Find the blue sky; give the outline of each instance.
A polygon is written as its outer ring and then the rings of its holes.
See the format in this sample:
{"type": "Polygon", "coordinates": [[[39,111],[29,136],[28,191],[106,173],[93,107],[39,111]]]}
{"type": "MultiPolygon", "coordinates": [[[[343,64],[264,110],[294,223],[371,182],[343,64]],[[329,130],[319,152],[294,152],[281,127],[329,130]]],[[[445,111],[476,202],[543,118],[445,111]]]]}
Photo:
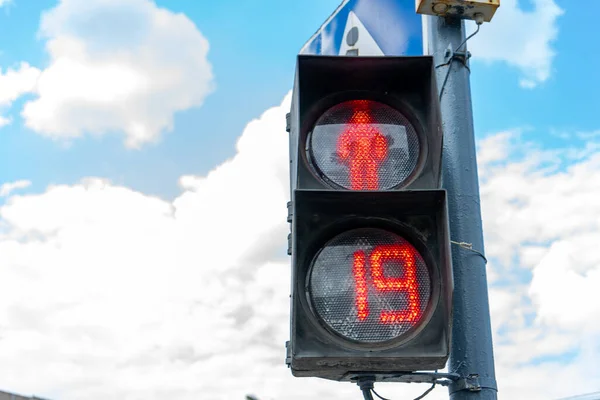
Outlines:
{"type": "MultiPolygon", "coordinates": [[[[497,63],[487,64],[475,62],[472,77],[472,88],[477,134],[481,136],[487,133],[515,127],[531,127],[531,135],[547,146],[565,146],[565,141],[551,135],[551,131],[567,132],[578,131],[592,131],[598,129],[598,121],[595,115],[600,108],[600,99],[593,93],[600,88],[600,80],[595,76],[600,66],[600,58],[593,49],[594,45],[587,40],[589,30],[594,24],[594,18],[588,10],[596,4],[591,0],[577,1],[577,7],[573,7],[568,1],[555,1],[564,12],[555,22],[558,33],[551,47],[557,56],[552,60],[551,75],[548,79],[533,90],[526,90],[513,83],[519,80],[520,70],[497,63]]],[[[533,2],[521,1],[520,4],[526,5],[533,2]]]]}
{"type": "MultiPolygon", "coordinates": [[[[26,95],[13,103],[9,113],[16,122],[3,129],[0,138],[1,157],[0,180],[9,181],[26,178],[32,180],[34,188],[41,189],[51,182],[75,182],[83,176],[94,175],[103,176],[159,196],[172,197],[179,192],[173,183],[182,173],[205,173],[215,165],[232,155],[236,137],[246,123],[267,108],[276,104],[291,87],[296,52],[338,4],[337,0],[283,3],[275,1],[240,2],[231,0],[209,5],[182,1],[157,2],[173,11],[185,13],[210,42],[209,59],[214,68],[216,89],[201,106],[175,114],[176,133],[163,135],[158,145],[151,145],[135,151],[124,149],[118,135],[104,136],[101,141],[86,136],[70,147],[38,137],[19,123],[19,108],[31,95],[26,95]],[[13,149],[20,149],[38,162],[24,162],[20,152],[13,149]],[[44,169],[38,168],[39,163],[46,165],[44,169]]],[[[600,100],[592,94],[600,87],[600,80],[594,79],[600,60],[585,38],[585,26],[594,26],[593,16],[585,5],[571,9],[558,0],[557,5],[566,11],[556,22],[559,32],[552,49],[560,55],[552,62],[552,76],[534,90],[526,90],[506,83],[518,81],[520,71],[498,62],[487,64],[475,62],[472,78],[475,118],[478,135],[514,127],[532,127],[530,134],[542,136],[548,146],[564,146],[564,140],[547,135],[549,131],[587,131],[596,129],[594,116],[600,105],[600,100]]],[[[24,61],[41,68],[49,64],[48,56],[44,49],[46,41],[38,35],[40,14],[54,6],[56,1],[14,1],[5,6],[0,14],[0,65],[5,69],[24,61]]],[[[533,9],[533,1],[521,1],[519,5],[525,11],[533,9]]]]}
{"type": "MultiPolygon", "coordinates": [[[[185,13],[210,42],[209,59],[214,68],[216,89],[201,107],[177,113],[175,123],[177,134],[163,135],[160,145],[151,145],[136,151],[124,150],[120,136],[105,137],[101,140],[85,137],[69,148],[36,136],[17,123],[4,128],[0,140],[1,156],[0,181],[10,181],[24,178],[31,179],[36,188],[44,188],[48,183],[76,182],[83,176],[94,175],[108,177],[148,193],[169,197],[179,193],[175,183],[178,176],[184,173],[205,173],[215,165],[233,155],[235,140],[248,121],[259,116],[264,110],[279,103],[292,84],[295,65],[295,54],[338,4],[338,0],[316,0],[286,4],[272,0],[250,1],[222,1],[209,3],[170,0],[156,3],[172,11],[185,13]],[[22,152],[29,154],[28,159],[38,160],[34,163],[23,160],[22,152]],[[51,168],[39,169],[39,162],[51,168]]],[[[40,14],[56,5],[56,1],[15,1],[0,13],[0,63],[4,70],[24,60],[40,68],[48,65],[48,57],[44,50],[45,41],[38,36],[40,14]]],[[[13,104],[11,116],[17,121],[20,108],[27,97],[13,104]]]]}
{"type": "MultiPolygon", "coordinates": [[[[287,136],[284,123],[289,108],[296,53],[339,4],[339,0],[276,1],[258,0],[189,1],[185,0],[0,0],[0,281],[0,389],[59,399],[148,398],[196,399],[209,390],[215,399],[234,399],[253,392],[261,399],[344,398],[358,394],[355,386],[292,378],[284,364],[283,345],[288,338],[289,261],[284,254],[288,230],[285,205],[289,197],[287,136]]],[[[600,356],[600,303],[596,290],[600,282],[600,255],[595,251],[600,240],[600,189],[599,54],[594,38],[596,0],[504,0],[493,21],[470,41],[472,89],[493,329],[500,398],[549,399],[599,389],[600,379],[588,376],[600,356]]],[[[425,389],[414,385],[382,385],[381,394],[393,398],[415,397],[425,389]]],[[[444,388],[432,392],[430,399],[448,398],[444,388]]],[[[379,4],[397,1],[410,8],[414,0],[377,0],[379,4]]],[[[350,0],[356,11],[366,0],[350,0]]]]}
{"type": "MultiPolygon", "coordinates": [[[[205,173],[221,161],[233,155],[235,140],[246,123],[267,108],[276,104],[291,87],[294,69],[294,55],[338,4],[338,0],[318,1],[285,4],[275,1],[242,2],[230,0],[208,5],[183,1],[158,2],[157,5],[186,14],[210,42],[209,59],[214,68],[216,89],[201,106],[175,114],[176,133],[162,135],[159,144],[146,146],[138,150],[124,149],[118,134],[96,139],[84,136],[70,147],[38,137],[19,123],[19,108],[32,95],[26,95],[14,102],[9,113],[16,122],[3,128],[0,145],[3,150],[0,180],[31,179],[35,188],[41,189],[49,183],[75,182],[83,176],[95,175],[107,177],[146,192],[170,198],[179,192],[173,183],[179,175],[186,173],[205,173]],[[24,162],[21,152],[13,149],[21,149],[37,162],[24,162]],[[39,162],[47,167],[38,169],[39,162]]],[[[567,11],[556,21],[560,34],[553,43],[553,49],[560,55],[552,62],[552,76],[533,90],[524,90],[517,85],[506,84],[518,81],[520,70],[497,62],[487,64],[475,61],[472,78],[475,119],[478,135],[516,127],[530,127],[529,134],[541,136],[547,146],[563,146],[565,139],[549,135],[549,131],[589,131],[595,129],[595,110],[600,109],[600,100],[592,94],[600,88],[600,80],[594,78],[600,62],[585,36],[583,27],[594,25],[593,16],[586,7],[568,8],[558,0],[557,5],[567,11]]],[[[44,49],[45,40],[39,36],[40,14],[54,6],[56,1],[34,1],[10,2],[0,15],[0,61],[3,68],[13,67],[23,61],[40,68],[49,64],[48,56],[44,49]]],[[[524,11],[531,10],[534,2],[521,0],[520,5],[524,11]]]]}

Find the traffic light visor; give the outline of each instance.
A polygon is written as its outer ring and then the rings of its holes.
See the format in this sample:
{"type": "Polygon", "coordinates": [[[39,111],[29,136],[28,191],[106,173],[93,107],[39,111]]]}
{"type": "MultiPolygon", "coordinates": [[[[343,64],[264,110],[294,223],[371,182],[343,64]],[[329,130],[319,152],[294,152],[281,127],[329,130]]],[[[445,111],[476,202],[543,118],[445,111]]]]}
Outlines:
{"type": "Polygon", "coordinates": [[[395,108],[377,101],[356,99],[342,102],[326,110],[317,120],[307,140],[307,157],[318,176],[331,187],[352,190],[385,190],[406,186],[417,171],[422,151],[418,133],[413,125],[406,116],[395,108]]]}

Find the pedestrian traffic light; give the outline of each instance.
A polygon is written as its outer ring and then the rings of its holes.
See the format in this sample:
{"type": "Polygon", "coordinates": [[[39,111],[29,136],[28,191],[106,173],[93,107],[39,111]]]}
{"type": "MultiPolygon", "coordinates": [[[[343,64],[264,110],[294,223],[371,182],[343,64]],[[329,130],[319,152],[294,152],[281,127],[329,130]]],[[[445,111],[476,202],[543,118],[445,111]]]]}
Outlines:
{"type": "Polygon", "coordinates": [[[440,112],[432,57],[339,57],[299,55],[291,111],[289,115],[291,195],[288,220],[291,224],[289,251],[292,257],[291,336],[287,351],[287,362],[295,376],[318,377],[336,380],[353,380],[366,373],[377,379],[389,379],[401,372],[443,368],[449,355],[452,301],[452,275],[445,190],[440,189],[442,134],[440,112]]]}

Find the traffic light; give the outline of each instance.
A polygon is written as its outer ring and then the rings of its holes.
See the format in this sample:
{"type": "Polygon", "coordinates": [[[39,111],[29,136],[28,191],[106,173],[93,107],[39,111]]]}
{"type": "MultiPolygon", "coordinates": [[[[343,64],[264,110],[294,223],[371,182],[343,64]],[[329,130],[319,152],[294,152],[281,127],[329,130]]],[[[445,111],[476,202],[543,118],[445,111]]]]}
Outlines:
{"type": "Polygon", "coordinates": [[[291,312],[291,338],[287,345],[287,362],[295,376],[354,381],[359,375],[368,374],[376,379],[388,379],[401,372],[443,368],[449,355],[452,305],[452,277],[446,194],[440,187],[442,136],[440,112],[432,57],[340,57],[299,55],[291,111],[289,115],[291,193],[288,221],[292,223],[288,250],[292,257],[291,312]]]}

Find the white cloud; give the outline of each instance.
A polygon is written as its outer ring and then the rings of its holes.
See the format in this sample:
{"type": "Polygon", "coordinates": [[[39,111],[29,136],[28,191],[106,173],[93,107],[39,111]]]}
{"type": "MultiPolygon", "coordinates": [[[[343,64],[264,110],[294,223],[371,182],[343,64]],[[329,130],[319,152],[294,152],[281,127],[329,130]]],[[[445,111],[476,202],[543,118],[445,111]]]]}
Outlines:
{"type": "Polygon", "coordinates": [[[600,313],[595,288],[600,285],[600,257],[595,250],[600,240],[600,203],[596,200],[600,195],[600,152],[585,150],[592,147],[544,150],[522,140],[517,130],[494,135],[480,142],[480,158],[482,206],[487,253],[494,278],[490,290],[497,373],[500,386],[500,398],[548,399],[576,394],[571,385],[565,385],[564,381],[575,382],[579,393],[591,392],[600,385],[600,379],[584,379],[600,354],[600,324],[595,316],[600,313]]]}
{"type": "Polygon", "coordinates": [[[150,0],[92,0],[88,1],[62,0],[55,8],[43,14],[40,33],[47,40],[46,48],[50,56],[50,65],[41,72],[36,90],[38,97],[25,105],[22,114],[28,127],[41,134],[56,139],[68,140],[87,134],[99,135],[121,131],[125,133],[127,146],[134,147],[157,140],[162,132],[172,129],[174,113],[200,105],[213,89],[212,69],[207,59],[209,44],[207,40],[187,17],[158,7],[150,0]]]}
{"type": "Polygon", "coordinates": [[[11,118],[7,117],[0,116],[0,128],[7,125],[11,124],[12,120],[11,118]]]}
{"type": "MultiPolygon", "coordinates": [[[[491,164],[500,161],[505,161],[509,151],[510,139],[518,135],[519,131],[515,130],[509,131],[501,132],[487,138],[484,145],[480,146],[478,153],[478,162],[483,165],[491,164]]],[[[486,172],[485,168],[480,174],[486,172]]]]}
{"type": "MultiPolygon", "coordinates": [[[[38,69],[29,65],[28,63],[23,62],[16,68],[8,68],[4,73],[0,67],[0,111],[11,106],[15,100],[24,95],[33,92],[41,71],[38,69]]],[[[12,118],[0,115],[0,128],[12,123],[12,118]]],[[[4,4],[0,0],[0,7],[4,4]]],[[[4,3],[5,5],[10,3],[4,3]]]]}
{"type": "MultiPolygon", "coordinates": [[[[535,261],[541,261],[553,242],[570,241],[583,244],[594,240],[595,235],[600,233],[600,222],[593,217],[600,214],[600,204],[597,200],[600,190],[600,153],[586,150],[589,144],[582,149],[568,148],[550,151],[538,150],[530,144],[515,140],[515,136],[503,135],[481,141],[480,148],[492,146],[498,149],[506,149],[505,158],[514,160],[508,163],[482,165],[482,198],[488,254],[499,259],[509,268],[515,256],[523,255],[529,265],[535,266],[535,261]]],[[[600,259],[588,248],[580,246],[577,251],[584,260],[576,261],[580,268],[592,268],[600,259]]]]}
{"type": "Polygon", "coordinates": [[[19,181],[5,183],[1,185],[0,186],[0,197],[5,197],[11,194],[14,190],[23,189],[29,187],[31,184],[31,182],[27,180],[17,180],[19,181]]]}
{"type": "Polygon", "coordinates": [[[600,138],[600,130],[593,130],[595,131],[583,132],[577,132],[576,135],[579,138],[583,140],[587,140],[600,138]]]}
{"type": "MultiPolygon", "coordinates": [[[[284,364],[284,344],[289,336],[289,260],[285,255],[287,229],[285,204],[289,196],[287,146],[284,123],[290,102],[289,94],[281,106],[272,108],[247,126],[237,144],[237,154],[205,176],[184,176],[180,178],[181,195],[169,202],[94,177],[75,185],[53,185],[43,193],[9,197],[0,209],[0,274],[4,288],[0,293],[0,372],[3,387],[53,398],[87,400],[106,398],[240,399],[252,392],[262,399],[292,400],[310,397],[338,399],[361,396],[356,385],[292,377],[284,364]]],[[[523,142],[515,133],[506,132],[482,142],[482,201],[485,221],[487,252],[496,280],[490,291],[500,398],[546,399],[572,394],[572,386],[585,393],[600,384],[588,374],[600,353],[597,322],[589,316],[598,309],[592,300],[599,262],[593,250],[599,230],[595,198],[600,192],[597,180],[600,159],[592,153],[565,169],[546,169],[548,158],[569,158],[566,151],[548,153],[527,144],[526,159],[517,158],[523,142]],[[568,307],[580,307],[565,318],[568,307]],[[582,285],[582,276],[591,281],[582,285]]],[[[426,389],[426,385],[378,385],[379,393],[390,398],[413,398],[426,389]]],[[[428,399],[448,398],[446,388],[437,388],[428,399]]]]}
{"type": "MultiPolygon", "coordinates": [[[[517,0],[502,0],[501,5],[491,23],[486,23],[482,25],[480,33],[469,41],[468,46],[473,55],[475,60],[482,60],[486,62],[502,61],[519,69],[522,75],[520,79],[520,85],[525,88],[532,88],[546,81],[551,76],[553,59],[556,53],[552,45],[558,34],[557,19],[564,11],[560,9],[554,0],[532,0],[533,9],[529,11],[522,11],[517,0]]],[[[474,24],[469,24],[470,33],[474,30],[474,24]]]]}
{"type": "Polygon", "coordinates": [[[0,349],[2,386],[16,391],[43,394],[48,397],[79,400],[105,398],[161,398],[196,399],[202,393],[213,399],[244,398],[245,393],[255,392],[261,394],[284,390],[281,380],[292,381],[285,368],[283,351],[287,333],[289,269],[284,246],[286,234],[286,202],[288,197],[287,138],[282,124],[290,101],[289,95],[282,106],[267,111],[260,119],[249,123],[237,145],[237,155],[203,177],[182,177],[183,193],[170,203],[91,177],[74,186],[56,185],[41,194],[8,198],[0,213],[0,271],[4,288],[0,293],[0,349]]]}
{"type": "Polygon", "coordinates": [[[0,68],[0,107],[9,106],[19,97],[25,94],[30,93],[34,90],[36,82],[40,74],[40,70],[31,66],[27,63],[24,62],[20,64],[18,69],[8,68],[4,74],[0,68]]]}

